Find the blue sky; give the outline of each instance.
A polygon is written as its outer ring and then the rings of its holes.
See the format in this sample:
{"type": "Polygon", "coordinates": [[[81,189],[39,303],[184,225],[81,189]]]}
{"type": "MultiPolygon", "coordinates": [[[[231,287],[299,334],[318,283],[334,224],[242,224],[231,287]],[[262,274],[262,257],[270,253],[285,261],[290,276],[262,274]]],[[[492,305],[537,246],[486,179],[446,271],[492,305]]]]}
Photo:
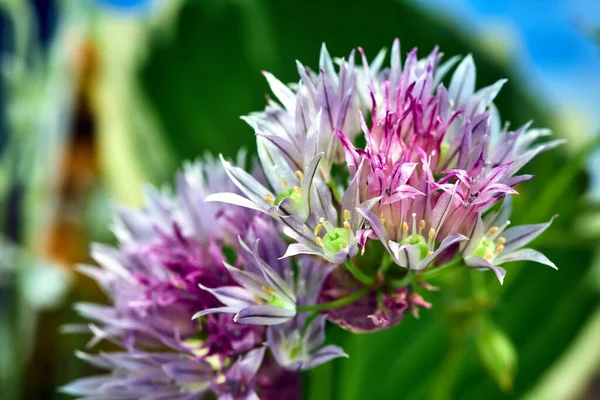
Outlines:
{"type": "Polygon", "coordinates": [[[586,120],[591,131],[600,128],[600,44],[595,44],[585,32],[592,26],[600,27],[600,0],[417,0],[427,7],[433,7],[466,25],[467,29],[485,35],[502,35],[499,40],[509,42],[520,69],[535,89],[541,89],[542,100],[562,109],[571,111],[586,120]]]}

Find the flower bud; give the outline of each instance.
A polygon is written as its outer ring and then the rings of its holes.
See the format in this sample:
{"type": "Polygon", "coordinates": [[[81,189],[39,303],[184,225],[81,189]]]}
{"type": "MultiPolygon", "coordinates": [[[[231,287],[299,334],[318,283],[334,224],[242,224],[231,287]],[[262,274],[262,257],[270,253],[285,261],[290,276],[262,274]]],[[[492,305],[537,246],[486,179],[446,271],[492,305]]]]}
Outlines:
{"type": "Polygon", "coordinates": [[[486,325],[478,335],[476,343],[479,358],[491,377],[500,387],[505,392],[510,392],[513,387],[513,381],[516,370],[517,362],[517,353],[511,341],[502,331],[487,322],[486,325]]]}

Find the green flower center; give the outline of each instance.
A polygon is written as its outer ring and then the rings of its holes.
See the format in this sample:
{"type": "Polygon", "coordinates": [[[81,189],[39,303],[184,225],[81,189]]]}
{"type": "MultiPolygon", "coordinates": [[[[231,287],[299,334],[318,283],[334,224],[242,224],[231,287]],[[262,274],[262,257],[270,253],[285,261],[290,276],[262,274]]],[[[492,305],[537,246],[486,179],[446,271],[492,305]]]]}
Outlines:
{"type": "Polygon", "coordinates": [[[297,189],[293,188],[280,193],[276,198],[275,201],[275,205],[278,206],[285,198],[289,198],[296,203],[296,205],[300,208],[302,208],[302,198],[301,194],[297,189]]]}
{"type": "Polygon", "coordinates": [[[289,356],[290,360],[294,360],[297,359],[303,349],[303,348],[302,344],[297,344],[290,349],[289,356]]]}
{"type": "Polygon", "coordinates": [[[429,251],[429,248],[426,241],[425,237],[419,234],[413,234],[408,237],[404,239],[399,243],[404,244],[410,244],[418,248],[420,252],[421,258],[422,259],[426,257],[429,251]]]}
{"type": "Polygon", "coordinates": [[[480,257],[483,258],[487,256],[485,255],[491,254],[495,254],[497,248],[495,243],[491,240],[486,238],[483,238],[479,243],[476,248],[473,252],[472,255],[476,257],[480,257]]]}
{"type": "Polygon", "coordinates": [[[450,148],[450,144],[446,143],[442,143],[440,147],[440,151],[439,164],[441,164],[444,162],[450,148]]]}
{"type": "Polygon", "coordinates": [[[347,229],[343,228],[335,228],[324,235],[323,240],[323,245],[324,249],[330,252],[334,253],[338,252],[349,245],[351,238],[351,231],[347,229]]]}
{"type": "Polygon", "coordinates": [[[284,308],[285,304],[285,303],[282,298],[276,295],[277,294],[272,294],[268,300],[267,299],[267,304],[272,306],[277,307],[284,308]]]}

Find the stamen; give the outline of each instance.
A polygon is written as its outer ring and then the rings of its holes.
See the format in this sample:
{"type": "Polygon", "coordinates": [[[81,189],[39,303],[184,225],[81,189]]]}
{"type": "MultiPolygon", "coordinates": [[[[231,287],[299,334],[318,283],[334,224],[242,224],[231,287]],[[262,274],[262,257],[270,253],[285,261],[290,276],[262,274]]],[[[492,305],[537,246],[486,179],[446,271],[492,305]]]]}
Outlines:
{"type": "Polygon", "coordinates": [[[490,229],[488,233],[490,240],[493,240],[499,235],[509,226],[511,222],[508,220],[500,227],[495,226],[491,228],[490,229]]]}
{"type": "Polygon", "coordinates": [[[271,194],[267,194],[265,195],[265,199],[269,204],[273,204],[275,200],[271,194]]]}
{"type": "Polygon", "coordinates": [[[416,213],[412,213],[412,234],[415,235],[417,234],[416,223],[416,213]]]}
{"type": "Polygon", "coordinates": [[[491,259],[493,256],[493,254],[491,253],[486,253],[483,258],[487,260],[491,259]]]}
{"type": "Polygon", "coordinates": [[[321,247],[325,246],[324,245],[323,239],[320,237],[316,237],[316,243],[321,247]]]}
{"type": "Polygon", "coordinates": [[[504,249],[504,245],[499,245],[496,249],[496,254],[500,254],[503,250],[504,249]]]}
{"type": "Polygon", "coordinates": [[[340,244],[340,249],[342,250],[346,248],[347,246],[344,244],[340,244]]]}
{"type": "Polygon", "coordinates": [[[314,235],[317,236],[319,234],[323,227],[323,225],[324,224],[320,223],[318,224],[317,224],[314,230],[314,235]]]}
{"type": "Polygon", "coordinates": [[[489,230],[488,232],[488,236],[489,234],[490,236],[495,234],[499,232],[500,228],[496,226],[492,226],[489,230]]]}
{"type": "Polygon", "coordinates": [[[427,254],[427,257],[431,256],[432,254],[433,256],[433,251],[429,251],[427,254]]]}
{"type": "Polygon", "coordinates": [[[498,238],[497,243],[499,245],[504,245],[505,241],[505,238],[501,236],[501,237],[498,238]]]}
{"type": "Polygon", "coordinates": [[[349,222],[348,221],[344,221],[343,225],[345,229],[349,230],[350,232],[351,230],[351,226],[349,222]]]}
{"type": "Polygon", "coordinates": [[[302,189],[300,187],[296,186],[294,186],[294,190],[297,192],[295,193],[302,194],[302,189]]]}
{"type": "Polygon", "coordinates": [[[422,219],[419,223],[419,234],[421,234],[426,225],[425,220],[422,219]]]}
{"type": "Polygon", "coordinates": [[[303,182],[304,179],[304,175],[302,171],[298,170],[295,173],[296,176],[300,182],[303,182]]]}
{"type": "Polygon", "coordinates": [[[349,210],[345,209],[343,212],[343,215],[344,221],[349,221],[350,219],[350,215],[351,217],[349,210]]]}
{"type": "Polygon", "coordinates": [[[405,220],[402,224],[402,229],[403,233],[407,233],[409,229],[409,227],[405,220]]]}
{"type": "Polygon", "coordinates": [[[428,235],[429,239],[433,239],[435,236],[435,229],[431,228],[430,229],[428,233],[428,235]]]}
{"type": "Polygon", "coordinates": [[[257,304],[261,304],[262,303],[262,299],[259,296],[255,295],[253,297],[255,301],[257,304]]]}
{"type": "Polygon", "coordinates": [[[262,285],[262,290],[268,295],[273,295],[271,294],[275,293],[275,289],[271,287],[263,286],[262,285]]]}
{"type": "Polygon", "coordinates": [[[380,217],[379,217],[382,224],[383,225],[385,226],[386,225],[386,221],[383,211],[380,215],[380,217]]]}
{"type": "Polygon", "coordinates": [[[289,186],[289,185],[286,179],[284,178],[282,178],[282,183],[283,181],[284,186],[287,186],[285,187],[289,186]]]}

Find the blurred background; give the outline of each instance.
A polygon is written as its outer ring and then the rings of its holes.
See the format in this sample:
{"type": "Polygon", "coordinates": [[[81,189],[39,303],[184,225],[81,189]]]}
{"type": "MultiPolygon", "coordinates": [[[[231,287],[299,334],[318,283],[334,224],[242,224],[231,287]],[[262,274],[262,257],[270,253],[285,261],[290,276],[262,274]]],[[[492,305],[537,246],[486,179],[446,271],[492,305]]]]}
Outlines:
{"type": "Polygon", "coordinates": [[[405,53],[416,45],[424,56],[437,44],[447,56],[474,54],[479,88],[506,76],[510,79],[495,102],[504,118],[515,127],[533,119],[535,127],[548,127],[568,144],[538,158],[525,169],[537,178],[520,185],[513,222],[537,224],[559,214],[551,229],[533,244],[558,264],[559,272],[531,264],[510,266],[504,286],[489,281],[486,288],[495,304],[489,313],[497,329],[511,339],[519,354],[513,384],[508,384],[484,367],[475,350],[480,339],[472,328],[472,320],[459,301],[465,290],[459,276],[445,283],[445,290],[427,296],[435,307],[389,331],[355,336],[331,327],[330,340],[342,345],[352,358],[327,364],[304,376],[305,399],[600,399],[600,86],[600,2],[593,0],[464,0],[372,1],[270,0],[0,0],[0,377],[0,399],[64,399],[55,388],[95,371],[73,356],[74,350],[85,348],[87,337],[60,333],[60,326],[80,321],[71,308],[75,301],[106,301],[93,282],[74,272],[74,265],[87,262],[90,241],[115,242],[109,228],[111,209],[115,204],[140,205],[142,182],[169,186],[180,163],[208,152],[233,156],[240,147],[254,148],[254,134],[238,116],[263,108],[268,87],[259,71],[268,69],[286,83],[298,80],[294,59],[315,67],[322,41],[334,56],[346,56],[353,47],[362,46],[371,57],[399,36],[405,53]]]}

